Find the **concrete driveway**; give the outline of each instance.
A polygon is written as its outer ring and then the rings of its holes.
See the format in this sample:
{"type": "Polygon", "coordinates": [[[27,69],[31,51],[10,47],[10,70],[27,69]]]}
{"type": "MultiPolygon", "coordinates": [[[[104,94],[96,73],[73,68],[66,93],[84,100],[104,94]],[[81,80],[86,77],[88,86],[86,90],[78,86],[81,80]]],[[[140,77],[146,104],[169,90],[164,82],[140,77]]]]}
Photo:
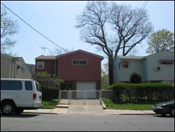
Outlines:
{"type": "Polygon", "coordinates": [[[70,105],[68,109],[67,115],[68,114],[84,114],[82,115],[87,114],[97,114],[95,115],[99,114],[102,115],[100,114],[105,114],[105,111],[103,110],[99,100],[71,100],[70,105]]]}

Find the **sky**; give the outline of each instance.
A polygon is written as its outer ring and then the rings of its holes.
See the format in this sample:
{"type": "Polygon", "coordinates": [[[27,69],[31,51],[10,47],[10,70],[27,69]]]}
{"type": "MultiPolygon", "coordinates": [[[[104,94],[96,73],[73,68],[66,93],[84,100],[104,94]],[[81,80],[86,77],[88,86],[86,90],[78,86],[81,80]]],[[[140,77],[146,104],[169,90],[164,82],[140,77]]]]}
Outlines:
{"type": "MultiPolygon", "coordinates": [[[[35,1],[37,2],[29,1],[3,1],[3,3],[24,20],[43,34],[50,39],[62,47],[69,50],[76,50],[80,49],[100,55],[104,56],[104,59],[102,63],[107,63],[107,58],[103,52],[97,51],[96,47],[84,42],[80,38],[80,30],[74,27],[77,24],[76,17],[81,14],[87,2],[85,1],[57,1],[53,2],[45,1],[35,1]]],[[[17,20],[19,24],[19,33],[14,35],[13,39],[17,40],[16,45],[12,48],[12,52],[16,54],[24,59],[26,63],[31,64],[35,64],[35,58],[41,55],[44,55],[44,50],[40,47],[46,47],[45,55],[50,55],[50,51],[52,51],[57,47],[37,33],[14,15],[7,10],[8,16],[12,18],[13,20],[17,20]]],[[[174,1],[148,1],[148,2],[145,8],[147,9],[150,19],[154,27],[154,31],[160,30],[164,28],[174,33],[174,1]]],[[[139,45],[135,48],[136,52],[129,55],[143,56],[147,55],[146,50],[148,46],[146,40],[139,45]]],[[[117,2],[119,1],[115,2],[119,4],[125,3],[129,4],[134,7],[142,7],[145,1],[123,1],[117,2]]]]}

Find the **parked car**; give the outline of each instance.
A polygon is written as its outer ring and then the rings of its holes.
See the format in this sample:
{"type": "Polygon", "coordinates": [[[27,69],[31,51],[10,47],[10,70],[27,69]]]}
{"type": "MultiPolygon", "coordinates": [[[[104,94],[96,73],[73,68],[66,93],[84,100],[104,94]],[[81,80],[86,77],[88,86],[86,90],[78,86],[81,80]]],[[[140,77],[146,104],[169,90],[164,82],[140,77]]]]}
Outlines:
{"type": "Polygon", "coordinates": [[[0,99],[1,110],[2,114],[7,114],[5,115],[12,114],[20,114],[22,113],[24,109],[34,109],[41,108],[42,106],[41,101],[42,103],[42,94],[40,84],[34,80],[30,79],[17,79],[1,78],[1,101],[0,99]]]}
{"type": "Polygon", "coordinates": [[[174,116],[174,100],[169,101],[160,103],[159,103],[153,106],[152,110],[157,114],[162,114],[160,115],[164,116],[167,114],[171,114],[169,115],[174,116]]]}

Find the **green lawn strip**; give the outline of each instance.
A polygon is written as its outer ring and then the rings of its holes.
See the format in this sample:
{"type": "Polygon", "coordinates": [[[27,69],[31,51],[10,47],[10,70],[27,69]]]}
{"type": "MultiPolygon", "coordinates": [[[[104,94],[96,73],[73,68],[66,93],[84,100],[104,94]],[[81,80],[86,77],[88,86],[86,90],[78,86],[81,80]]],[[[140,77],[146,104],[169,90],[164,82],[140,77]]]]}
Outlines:
{"type": "Polygon", "coordinates": [[[103,101],[105,104],[107,108],[111,109],[126,110],[151,110],[153,106],[157,103],[160,103],[156,101],[157,102],[137,102],[133,103],[127,102],[120,103],[114,102],[110,100],[105,98],[104,100],[103,98],[103,101]]]}
{"type": "Polygon", "coordinates": [[[56,108],[56,106],[58,103],[58,99],[54,99],[50,101],[42,101],[42,106],[43,104],[42,108],[47,109],[51,109],[56,108]]]}

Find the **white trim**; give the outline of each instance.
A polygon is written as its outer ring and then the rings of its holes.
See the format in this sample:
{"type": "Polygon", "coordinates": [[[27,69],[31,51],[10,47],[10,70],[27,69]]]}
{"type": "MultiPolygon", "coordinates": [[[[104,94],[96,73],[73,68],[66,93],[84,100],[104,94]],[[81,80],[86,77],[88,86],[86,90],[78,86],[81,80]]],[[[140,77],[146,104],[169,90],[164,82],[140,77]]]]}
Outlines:
{"type": "Polygon", "coordinates": [[[44,69],[44,62],[39,62],[41,61],[37,62],[37,70],[38,69],[44,69]],[[39,64],[42,64],[43,67],[42,68],[38,67],[39,64]]]}
{"type": "Polygon", "coordinates": [[[21,80],[28,81],[35,81],[32,79],[27,79],[15,78],[1,78],[1,80],[12,80],[17,81],[21,80]]]}

